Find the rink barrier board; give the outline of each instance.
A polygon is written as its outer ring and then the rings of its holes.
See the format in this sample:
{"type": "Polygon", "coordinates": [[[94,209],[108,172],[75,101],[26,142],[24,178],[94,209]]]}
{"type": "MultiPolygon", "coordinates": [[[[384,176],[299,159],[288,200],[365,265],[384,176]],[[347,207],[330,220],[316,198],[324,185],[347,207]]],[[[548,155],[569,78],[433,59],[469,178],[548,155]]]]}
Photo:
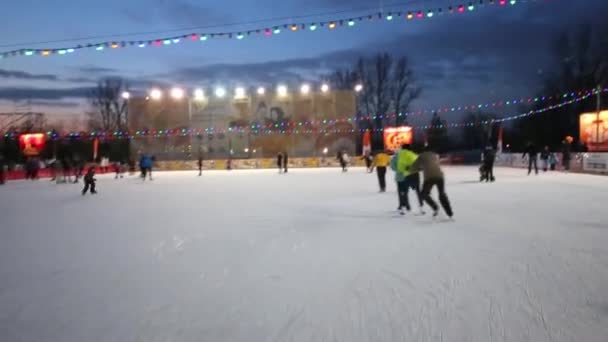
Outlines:
{"type": "MultiPolygon", "coordinates": [[[[577,172],[581,172],[601,174],[608,174],[608,153],[597,152],[599,153],[571,153],[570,171],[577,172]]],[[[519,168],[528,168],[528,157],[522,158],[522,153],[503,153],[497,155],[495,163],[496,166],[501,166],[519,168]]],[[[556,166],[556,170],[564,170],[562,153],[555,153],[557,161],[556,166]]],[[[543,167],[543,162],[538,156],[537,161],[539,169],[543,167]]]]}
{"type": "MultiPolygon", "coordinates": [[[[276,159],[272,158],[248,159],[222,160],[203,160],[203,170],[227,170],[229,162],[232,169],[246,170],[251,169],[269,169],[278,168],[276,159]]],[[[584,172],[602,174],[608,174],[608,153],[572,153],[571,172],[584,172]]],[[[290,158],[288,168],[317,168],[340,167],[339,163],[335,158],[311,157],[309,158],[290,158]]],[[[179,171],[198,170],[198,161],[194,160],[175,160],[171,161],[157,161],[154,167],[155,171],[179,171]]],[[[522,158],[522,153],[503,153],[496,156],[495,166],[523,168],[528,168],[528,158],[522,158]]],[[[440,159],[443,165],[468,165],[473,164],[468,157],[457,153],[444,156],[440,159]]],[[[16,170],[7,171],[5,180],[16,180],[25,178],[25,171],[19,166],[16,170]]],[[[360,167],[366,166],[362,157],[358,156],[350,159],[349,166],[360,167]]],[[[49,168],[41,168],[38,173],[38,178],[52,178],[52,173],[49,168]]],[[[105,167],[96,166],[97,174],[114,173],[113,166],[105,167]]],[[[556,154],[557,160],[557,170],[563,170],[562,154],[556,154]]],[[[539,158],[537,167],[542,168],[542,162],[539,158]]],[[[88,163],[87,167],[93,165],[88,163]]]]}

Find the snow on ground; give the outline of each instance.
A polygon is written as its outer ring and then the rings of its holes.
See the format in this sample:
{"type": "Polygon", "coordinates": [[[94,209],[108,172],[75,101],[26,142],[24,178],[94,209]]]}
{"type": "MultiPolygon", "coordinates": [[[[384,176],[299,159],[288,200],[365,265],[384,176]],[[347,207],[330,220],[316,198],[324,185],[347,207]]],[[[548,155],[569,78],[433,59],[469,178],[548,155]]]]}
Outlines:
{"type": "Polygon", "coordinates": [[[0,340],[4,342],[137,341],[347,341],[607,341],[608,333],[608,184],[605,177],[554,173],[528,177],[519,169],[498,169],[495,184],[478,184],[476,167],[447,168],[447,190],[455,211],[456,222],[433,221],[430,217],[396,215],[397,200],[391,172],[388,193],[378,194],[375,176],[353,168],[346,175],[335,169],[295,169],[285,176],[271,171],[217,171],[197,177],[195,172],[156,173],[154,182],[144,182],[133,177],[121,181],[100,175],[98,196],[80,196],[80,185],[57,185],[46,181],[10,183],[0,188],[0,340]]]}

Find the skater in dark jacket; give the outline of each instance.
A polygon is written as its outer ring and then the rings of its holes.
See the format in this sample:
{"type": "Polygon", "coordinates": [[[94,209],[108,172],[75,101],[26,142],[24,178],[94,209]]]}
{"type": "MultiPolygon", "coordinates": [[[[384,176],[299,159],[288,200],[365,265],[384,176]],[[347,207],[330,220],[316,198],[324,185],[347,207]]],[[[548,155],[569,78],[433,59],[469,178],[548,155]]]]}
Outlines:
{"type": "Polygon", "coordinates": [[[495,178],[493,174],[493,168],[495,160],[496,155],[494,149],[488,145],[485,149],[483,153],[482,175],[479,180],[489,182],[494,182],[495,178]]]}
{"type": "Polygon", "coordinates": [[[342,172],[347,172],[347,164],[345,155],[343,151],[338,151],[337,156],[337,158],[342,168],[342,172]]]}
{"type": "Polygon", "coordinates": [[[202,156],[199,156],[198,161],[199,176],[202,176],[203,164],[203,160],[202,156]]]}
{"type": "Polygon", "coordinates": [[[551,153],[548,146],[545,146],[543,150],[540,154],[540,158],[542,162],[542,164],[543,172],[547,172],[549,166],[549,162],[548,162],[550,154],[551,153]]]}
{"type": "Polygon", "coordinates": [[[283,167],[284,173],[287,173],[288,171],[288,156],[287,152],[284,152],[283,155],[283,167]]]}
{"type": "Polygon", "coordinates": [[[534,166],[535,173],[538,174],[537,158],[538,152],[538,151],[535,145],[531,142],[527,145],[527,146],[522,156],[523,159],[527,154],[529,159],[528,162],[528,175],[530,175],[532,170],[532,166],[534,166]]]}
{"type": "Polygon", "coordinates": [[[562,158],[563,166],[565,171],[569,171],[570,169],[571,155],[571,145],[568,141],[564,140],[562,143],[562,158]]]}
{"type": "Polygon", "coordinates": [[[453,213],[450,202],[445,191],[445,178],[440,166],[439,156],[437,154],[430,151],[426,151],[418,156],[418,157],[414,163],[410,168],[410,172],[417,172],[422,171],[424,174],[424,179],[422,191],[423,200],[434,210],[433,217],[438,216],[438,204],[431,198],[430,193],[433,187],[437,186],[439,194],[439,198],[441,205],[448,216],[452,219],[453,213]]]}
{"type": "Polygon", "coordinates": [[[96,184],[95,186],[96,179],[94,178],[95,174],[95,167],[91,166],[88,170],[84,177],[84,187],[82,191],[82,195],[85,195],[90,188],[90,194],[96,194],[96,184]]]}
{"type": "Polygon", "coordinates": [[[4,184],[5,182],[5,160],[2,154],[0,154],[0,185],[4,184]]]}
{"type": "Polygon", "coordinates": [[[282,174],[283,166],[283,155],[280,151],[277,155],[277,166],[280,174],[281,172],[282,174]]]}

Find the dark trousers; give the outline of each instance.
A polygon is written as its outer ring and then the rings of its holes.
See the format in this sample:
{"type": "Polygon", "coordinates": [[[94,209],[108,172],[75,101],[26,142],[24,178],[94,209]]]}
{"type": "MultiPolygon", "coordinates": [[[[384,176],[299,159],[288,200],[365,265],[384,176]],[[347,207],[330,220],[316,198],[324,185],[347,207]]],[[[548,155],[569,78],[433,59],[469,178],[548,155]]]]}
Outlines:
{"type": "Polygon", "coordinates": [[[148,175],[151,180],[152,178],[152,168],[142,168],[142,177],[145,181],[146,176],[148,175]]]}
{"type": "Polygon", "coordinates": [[[381,191],[385,191],[386,189],[386,173],[387,169],[386,166],[378,166],[377,168],[376,166],[377,173],[380,189],[381,191]]]}
{"type": "Polygon", "coordinates": [[[416,194],[420,208],[423,206],[423,200],[420,188],[420,177],[418,173],[408,175],[402,182],[398,182],[399,206],[400,208],[405,207],[408,211],[412,209],[409,203],[409,198],[408,193],[411,188],[416,194]]]}
{"type": "Polygon", "coordinates": [[[288,164],[286,161],[283,166],[283,169],[286,174],[288,171],[288,164]]]}
{"type": "Polygon", "coordinates": [[[347,165],[345,161],[340,161],[340,164],[342,168],[342,171],[345,172],[347,171],[347,165]]]}
{"type": "Polygon", "coordinates": [[[90,182],[85,180],[84,183],[84,187],[82,191],[82,193],[83,195],[87,193],[88,192],[90,188],[90,193],[92,194],[96,193],[95,186],[96,188],[95,182],[90,182]]]}
{"type": "Polygon", "coordinates": [[[548,159],[544,158],[541,158],[542,162],[543,171],[545,172],[547,171],[549,166],[548,159]]]}
{"type": "Polygon", "coordinates": [[[570,170],[570,159],[564,159],[563,161],[563,165],[565,170],[570,170]]]}
{"type": "Polygon", "coordinates": [[[365,157],[365,161],[366,167],[368,171],[369,172],[371,168],[372,162],[372,161],[369,157],[365,157]]]}
{"type": "Polygon", "coordinates": [[[484,161],[483,166],[483,170],[481,180],[490,181],[494,181],[495,179],[493,173],[493,169],[494,161],[484,161]]]}
{"type": "Polygon", "coordinates": [[[538,174],[537,157],[535,156],[529,156],[528,174],[530,174],[532,170],[532,166],[534,166],[535,173],[538,174]]]}
{"type": "Polygon", "coordinates": [[[4,184],[5,182],[5,173],[4,168],[1,164],[0,167],[0,184],[4,184]]]}
{"type": "Polygon", "coordinates": [[[436,185],[439,193],[439,200],[443,208],[448,216],[452,218],[453,214],[452,209],[449,200],[445,191],[445,182],[443,178],[433,178],[431,179],[426,179],[423,184],[422,192],[422,196],[424,200],[434,211],[438,211],[438,206],[436,202],[431,198],[430,194],[433,187],[436,185]]]}

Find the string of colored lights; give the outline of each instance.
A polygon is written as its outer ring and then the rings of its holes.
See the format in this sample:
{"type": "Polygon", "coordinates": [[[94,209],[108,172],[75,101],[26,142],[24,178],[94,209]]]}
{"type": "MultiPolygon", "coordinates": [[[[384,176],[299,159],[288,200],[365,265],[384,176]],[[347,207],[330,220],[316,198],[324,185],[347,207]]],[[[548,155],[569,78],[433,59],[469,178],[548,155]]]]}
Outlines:
{"type": "MultiPolygon", "coordinates": [[[[375,129],[357,129],[353,128],[349,129],[314,129],[310,126],[300,125],[296,128],[289,128],[282,124],[275,124],[274,129],[258,128],[254,125],[252,126],[223,129],[212,128],[196,129],[187,128],[177,129],[153,130],[121,131],[105,132],[101,131],[81,132],[73,132],[63,135],[50,131],[46,133],[47,137],[52,140],[69,139],[93,139],[97,138],[106,140],[115,139],[123,139],[146,138],[151,137],[155,138],[178,137],[200,137],[204,134],[210,135],[215,134],[224,134],[231,133],[261,135],[282,134],[333,134],[362,133],[367,130],[374,132],[383,131],[383,128],[375,129]]],[[[597,94],[598,90],[591,90],[577,97],[546,107],[518,114],[498,118],[475,122],[457,123],[447,123],[440,125],[429,125],[411,126],[415,130],[426,130],[432,128],[451,128],[472,127],[478,125],[484,125],[500,123],[517,120],[544,113],[553,110],[558,109],[571,104],[581,102],[597,94]]],[[[5,138],[15,139],[21,134],[18,132],[8,132],[4,134],[5,138]]],[[[608,88],[599,90],[599,92],[608,93],[608,88]]]]}
{"type": "Polygon", "coordinates": [[[378,12],[352,17],[345,17],[317,22],[307,22],[284,24],[279,24],[242,31],[211,32],[207,33],[195,32],[174,36],[158,37],[153,39],[143,40],[108,41],[42,49],[36,48],[29,48],[0,52],[0,59],[12,57],[26,56],[33,56],[70,55],[78,51],[89,49],[93,49],[97,51],[112,50],[117,50],[128,47],[136,47],[140,48],[170,46],[187,41],[202,43],[212,39],[223,38],[242,40],[253,35],[270,37],[281,34],[283,32],[318,31],[324,28],[332,30],[342,27],[352,28],[365,21],[376,21],[383,20],[391,22],[399,18],[409,21],[414,20],[429,19],[447,14],[461,14],[473,12],[485,5],[489,5],[501,7],[507,7],[522,3],[533,2],[537,0],[478,0],[456,6],[446,6],[422,10],[399,11],[383,13],[378,12]]]}

